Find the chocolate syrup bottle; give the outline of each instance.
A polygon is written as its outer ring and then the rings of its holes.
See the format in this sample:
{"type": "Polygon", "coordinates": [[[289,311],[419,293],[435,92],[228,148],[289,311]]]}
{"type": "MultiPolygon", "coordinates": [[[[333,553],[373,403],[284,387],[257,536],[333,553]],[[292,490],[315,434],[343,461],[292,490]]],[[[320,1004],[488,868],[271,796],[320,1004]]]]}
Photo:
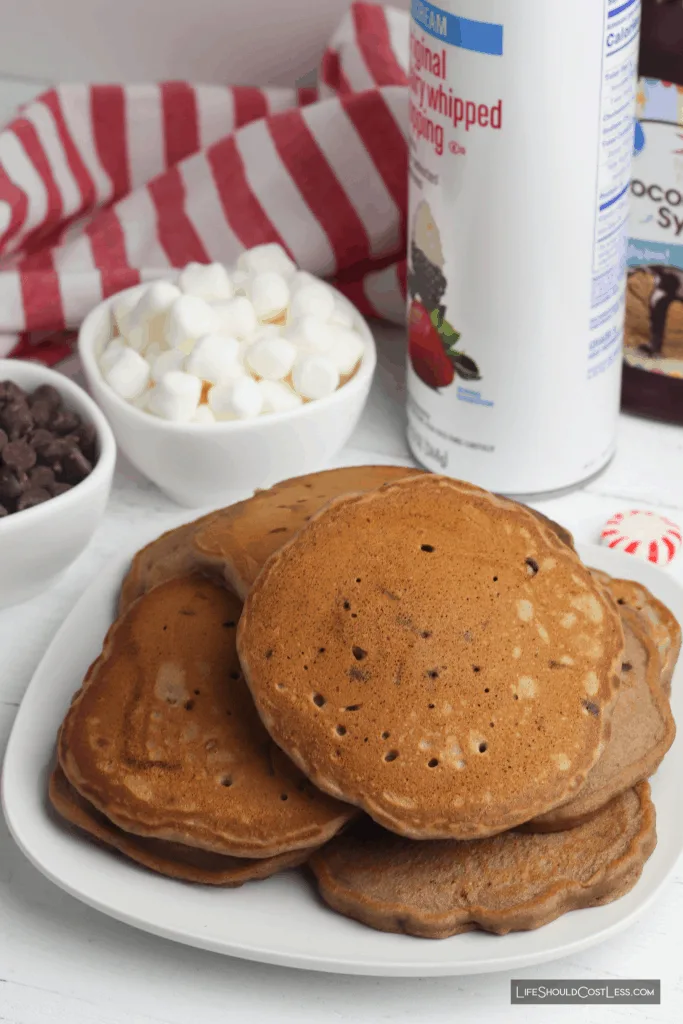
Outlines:
{"type": "Polygon", "coordinates": [[[627,259],[629,267],[626,303],[625,358],[622,392],[624,410],[683,425],[683,0],[643,0],[635,145],[631,190],[630,238],[627,259]]]}

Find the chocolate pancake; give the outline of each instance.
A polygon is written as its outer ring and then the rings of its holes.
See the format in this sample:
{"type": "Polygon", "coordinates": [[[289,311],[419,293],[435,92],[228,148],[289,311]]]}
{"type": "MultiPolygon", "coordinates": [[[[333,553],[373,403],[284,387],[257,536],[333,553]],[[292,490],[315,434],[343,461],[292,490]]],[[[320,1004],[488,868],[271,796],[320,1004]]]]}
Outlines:
{"type": "Polygon", "coordinates": [[[250,498],[167,532],[138,552],[122,585],[119,608],[122,613],[139,596],[164,581],[198,571],[224,582],[239,596],[244,597],[264,562],[328,501],[346,493],[372,490],[386,482],[423,471],[405,467],[385,466],[361,466],[329,470],[282,481],[268,490],[258,491],[250,498]]]}
{"type": "MultiPolygon", "coordinates": [[[[347,493],[363,493],[377,488],[383,484],[425,471],[395,466],[361,466],[329,470],[283,481],[268,490],[258,492],[251,498],[167,532],[140,551],[136,556],[122,586],[119,610],[124,612],[136,598],[160,583],[196,570],[225,581],[229,588],[244,598],[267,558],[287,541],[317,512],[329,501],[347,493]]],[[[561,540],[573,547],[573,536],[563,527],[533,509],[529,511],[548,524],[561,540]]]]}
{"type": "Polygon", "coordinates": [[[364,837],[351,833],[340,836],[314,854],[310,861],[322,898],[336,911],[379,930],[430,938],[443,938],[477,928],[498,934],[535,929],[577,909],[605,905],[632,889],[656,844],[655,813],[647,783],[643,783],[611,802],[587,823],[569,831],[532,836],[512,831],[495,837],[468,842],[442,841],[419,843],[384,832],[364,837]]]}
{"type": "Polygon", "coordinates": [[[70,785],[58,766],[50,777],[49,790],[51,803],[60,816],[104,846],[114,849],[129,859],[155,872],[177,880],[233,888],[252,880],[266,878],[278,872],[304,863],[312,851],[299,850],[269,858],[246,859],[223,855],[176,843],[133,835],[118,828],[90,804],[70,785]]]}
{"type": "Polygon", "coordinates": [[[669,696],[671,692],[671,682],[681,649],[681,627],[673,613],[644,586],[630,580],[616,579],[601,571],[593,569],[592,573],[606,588],[620,607],[629,607],[639,612],[645,620],[659,651],[662,666],[661,683],[669,696]]]}
{"type": "MultiPolygon", "coordinates": [[[[571,802],[533,820],[524,827],[530,831],[552,831],[574,827],[584,821],[616,796],[654,774],[674,740],[676,730],[668,699],[661,686],[661,671],[658,651],[640,614],[632,609],[623,606],[622,615],[625,637],[625,647],[619,694],[612,717],[610,739],[600,759],[590,772],[578,795],[571,802]]],[[[589,703],[588,710],[593,711],[593,705],[589,703]]]]}
{"type": "MultiPolygon", "coordinates": [[[[424,475],[425,471],[393,466],[362,466],[337,469],[285,481],[237,506],[227,509],[197,530],[192,541],[197,564],[202,570],[225,580],[227,586],[244,599],[267,559],[307,523],[328,502],[346,494],[368,493],[386,483],[418,475],[424,475]]],[[[561,526],[534,510],[528,509],[538,518],[546,523],[563,542],[573,546],[573,536],[561,526]]]]}
{"type": "Polygon", "coordinates": [[[267,563],[247,599],[238,631],[239,657],[260,715],[273,738],[322,790],[361,807],[386,828],[414,838],[474,838],[503,831],[566,802],[575,795],[605,747],[623,652],[620,617],[576,554],[530,511],[472,486],[441,477],[420,475],[397,482],[365,496],[348,496],[331,503],[267,563]]]}
{"type": "Polygon", "coordinates": [[[213,512],[194,521],[169,530],[148,544],[135,555],[129,571],[123,581],[119,601],[119,613],[125,612],[136,599],[156,586],[168,580],[188,575],[197,569],[196,559],[192,544],[192,540],[196,532],[211,521],[219,513],[213,512]]]}
{"type": "Polygon", "coordinates": [[[123,831],[241,858],[268,858],[317,845],[330,838],[350,816],[351,809],[316,791],[272,744],[257,715],[241,673],[235,649],[235,630],[241,607],[239,599],[207,579],[195,576],[163,583],[138,600],[110,630],[102,651],[67,713],[58,742],[60,764],[69,782],[86,800],[123,831]]]}

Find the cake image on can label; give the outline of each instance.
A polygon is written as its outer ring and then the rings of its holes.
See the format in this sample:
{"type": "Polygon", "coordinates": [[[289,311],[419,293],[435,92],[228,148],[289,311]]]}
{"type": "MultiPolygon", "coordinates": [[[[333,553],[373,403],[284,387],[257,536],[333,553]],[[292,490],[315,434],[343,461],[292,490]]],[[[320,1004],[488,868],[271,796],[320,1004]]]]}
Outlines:
{"type": "Polygon", "coordinates": [[[639,82],[637,111],[639,119],[635,142],[631,196],[630,238],[628,253],[629,271],[626,306],[625,355],[627,367],[675,378],[683,377],[683,87],[643,77],[639,82]]]}
{"type": "Polygon", "coordinates": [[[409,356],[412,367],[418,377],[429,387],[435,390],[451,386],[457,377],[470,381],[480,380],[479,368],[473,359],[457,349],[461,334],[447,321],[447,311],[443,301],[447,286],[444,270],[444,257],[440,234],[428,203],[422,200],[417,207],[413,221],[408,278],[408,291],[411,299],[408,316],[409,356]]]}

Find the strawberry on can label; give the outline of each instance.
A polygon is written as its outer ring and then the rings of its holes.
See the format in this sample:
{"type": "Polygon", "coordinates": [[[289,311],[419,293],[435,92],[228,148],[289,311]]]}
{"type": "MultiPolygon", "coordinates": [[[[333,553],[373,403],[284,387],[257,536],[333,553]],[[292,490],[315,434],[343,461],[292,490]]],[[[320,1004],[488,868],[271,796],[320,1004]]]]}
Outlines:
{"type": "Polygon", "coordinates": [[[408,264],[408,437],[416,458],[426,466],[507,494],[536,495],[577,485],[602,470],[614,453],[620,394],[628,205],[641,0],[576,0],[571,4],[543,0],[441,0],[438,6],[425,0],[412,0],[409,94],[410,172],[408,264]]]}

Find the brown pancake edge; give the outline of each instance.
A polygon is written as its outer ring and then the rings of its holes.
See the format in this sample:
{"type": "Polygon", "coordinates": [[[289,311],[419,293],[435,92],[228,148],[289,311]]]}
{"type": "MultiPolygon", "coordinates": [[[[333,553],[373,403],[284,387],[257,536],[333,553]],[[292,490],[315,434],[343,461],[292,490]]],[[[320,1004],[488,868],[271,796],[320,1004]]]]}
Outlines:
{"type": "Polygon", "coordinates": [[[267,562],[247,599],[238,631],[239,656],[260,715],[274,739],[321,789],[362,808],[385,827],[413,838],[474,838],[508,829],[569,800],[579,789],[607,743],[623,647],[623,634],[618,614],[573,551],[532,511],[458,481],[424,474],[387,485],[367,496],[348,496],[331,502],[267,562]],[[540,674],[530,668],[538,648],[547,659],[540,674]],[[582,702],[588,697],[600,706],[600,716],[591,716],[582,702]],[[406,729],[397,715],[411,708],[406,729]],[[520,673],[513,686],[507,666],[520,673]],[[543,722],[552,703],[552,726],[543,722]],[[477,547],[474,562],[467,544],[477,547]]]}
{"type": "Polygon", "coordinates": [[[119,615],[124,614],[134,601],[156,586],[172,579],[191,574],[196,568],[196,560],[192,546],[192,539],[195,533],[210,522],[219,512],[213,512],[194,521],[180,525],[165,532],[136,553],[121,586],[118,608],[119,615]]]}
{"type": "MultiPolygon", "coordinates": [[[[285,480],[264,491],[258,491],[250,498],[168,531],[137,553],[123,582],[118,610],[122,614],[137,598],[158,584],[199,570],[225,582],[228,587],[244,598],[268,557],[284,543],[329,501],[348,493],[365,493],[389,482],[426,472],[417,468],[400,466],[355,466],[324,471],[285,480]]],[[[568,546],[573,547],[573,537],[566,529],[540,512],[529,510],[547,524],[568,546]]]]}
{"type": "Polygon", "coordinates": [[[240,670],[235,647],[235,631],[242,604],[238,598],[204,577],[193,576],[164,582],[136,601],[109,631],[103,649],[69,708],[58,738],[58,759],[68,781],[89,804],[125,832],[240,858],[268,858],[316,846],[332,837],[355,811],[317,791],[272,743],[256,712],[240,670]]]}
{"type": "Polygon", "coordinates": [[[275,857],[253,860],[217,854],[180,844],[132,835],[117,827],[85,800],[69,783],[61,768],[57,766],[50,777],[49,795],[52,805],[61,818],[104,846],[117,851],[128,859],[156,873],[180,881],[230,888],[239,887],[248,881],[267,878],[278,872],[299,866],[307,860],[313,850],[299,850],[275,857]]]}
{"type": "Polygon", "coordinates": [[[654,774],[674,741],[676,729],[668,698],[661,686],[661,663],[659,653],[642,616],[632,608],[622,607],[621,612],[626,640],[619,695],[612,717],[611,736],[603,754],[589,774],[577,797],[568,803],[536,818],[522,828],[531,832],[554,831],[573,828],[587,820],[615,797],[654,774]]]}
{"type": "Polygon", "coordinates": [[[631,580],[614,578],[601,570],[591,569],[593,576],[605,587],[619,607],[628,607],[638,612],[643,618],[657,646],[662,663],[662,685],[669,696],[671,692],[671,682],[681,650],[681,625],[667,606],[657,598],[643,585],[631,580]]]}
{"type": "Polygon", "coordinates": [[[383,832],[366,840],[348,832],[315,853],[309,862],[323,900],[336,911],[375,929],[437,940],[475,929],[501,935],[538,928],[573,910],[604,905],[626,894],[638,882],[643,866],[656,846],[655,811],[646,782],[616,798],[586,824],[565,832],[531,835],[511,831],[488,839],[467,842],[445,841],[418,843],[383,832]]]}

